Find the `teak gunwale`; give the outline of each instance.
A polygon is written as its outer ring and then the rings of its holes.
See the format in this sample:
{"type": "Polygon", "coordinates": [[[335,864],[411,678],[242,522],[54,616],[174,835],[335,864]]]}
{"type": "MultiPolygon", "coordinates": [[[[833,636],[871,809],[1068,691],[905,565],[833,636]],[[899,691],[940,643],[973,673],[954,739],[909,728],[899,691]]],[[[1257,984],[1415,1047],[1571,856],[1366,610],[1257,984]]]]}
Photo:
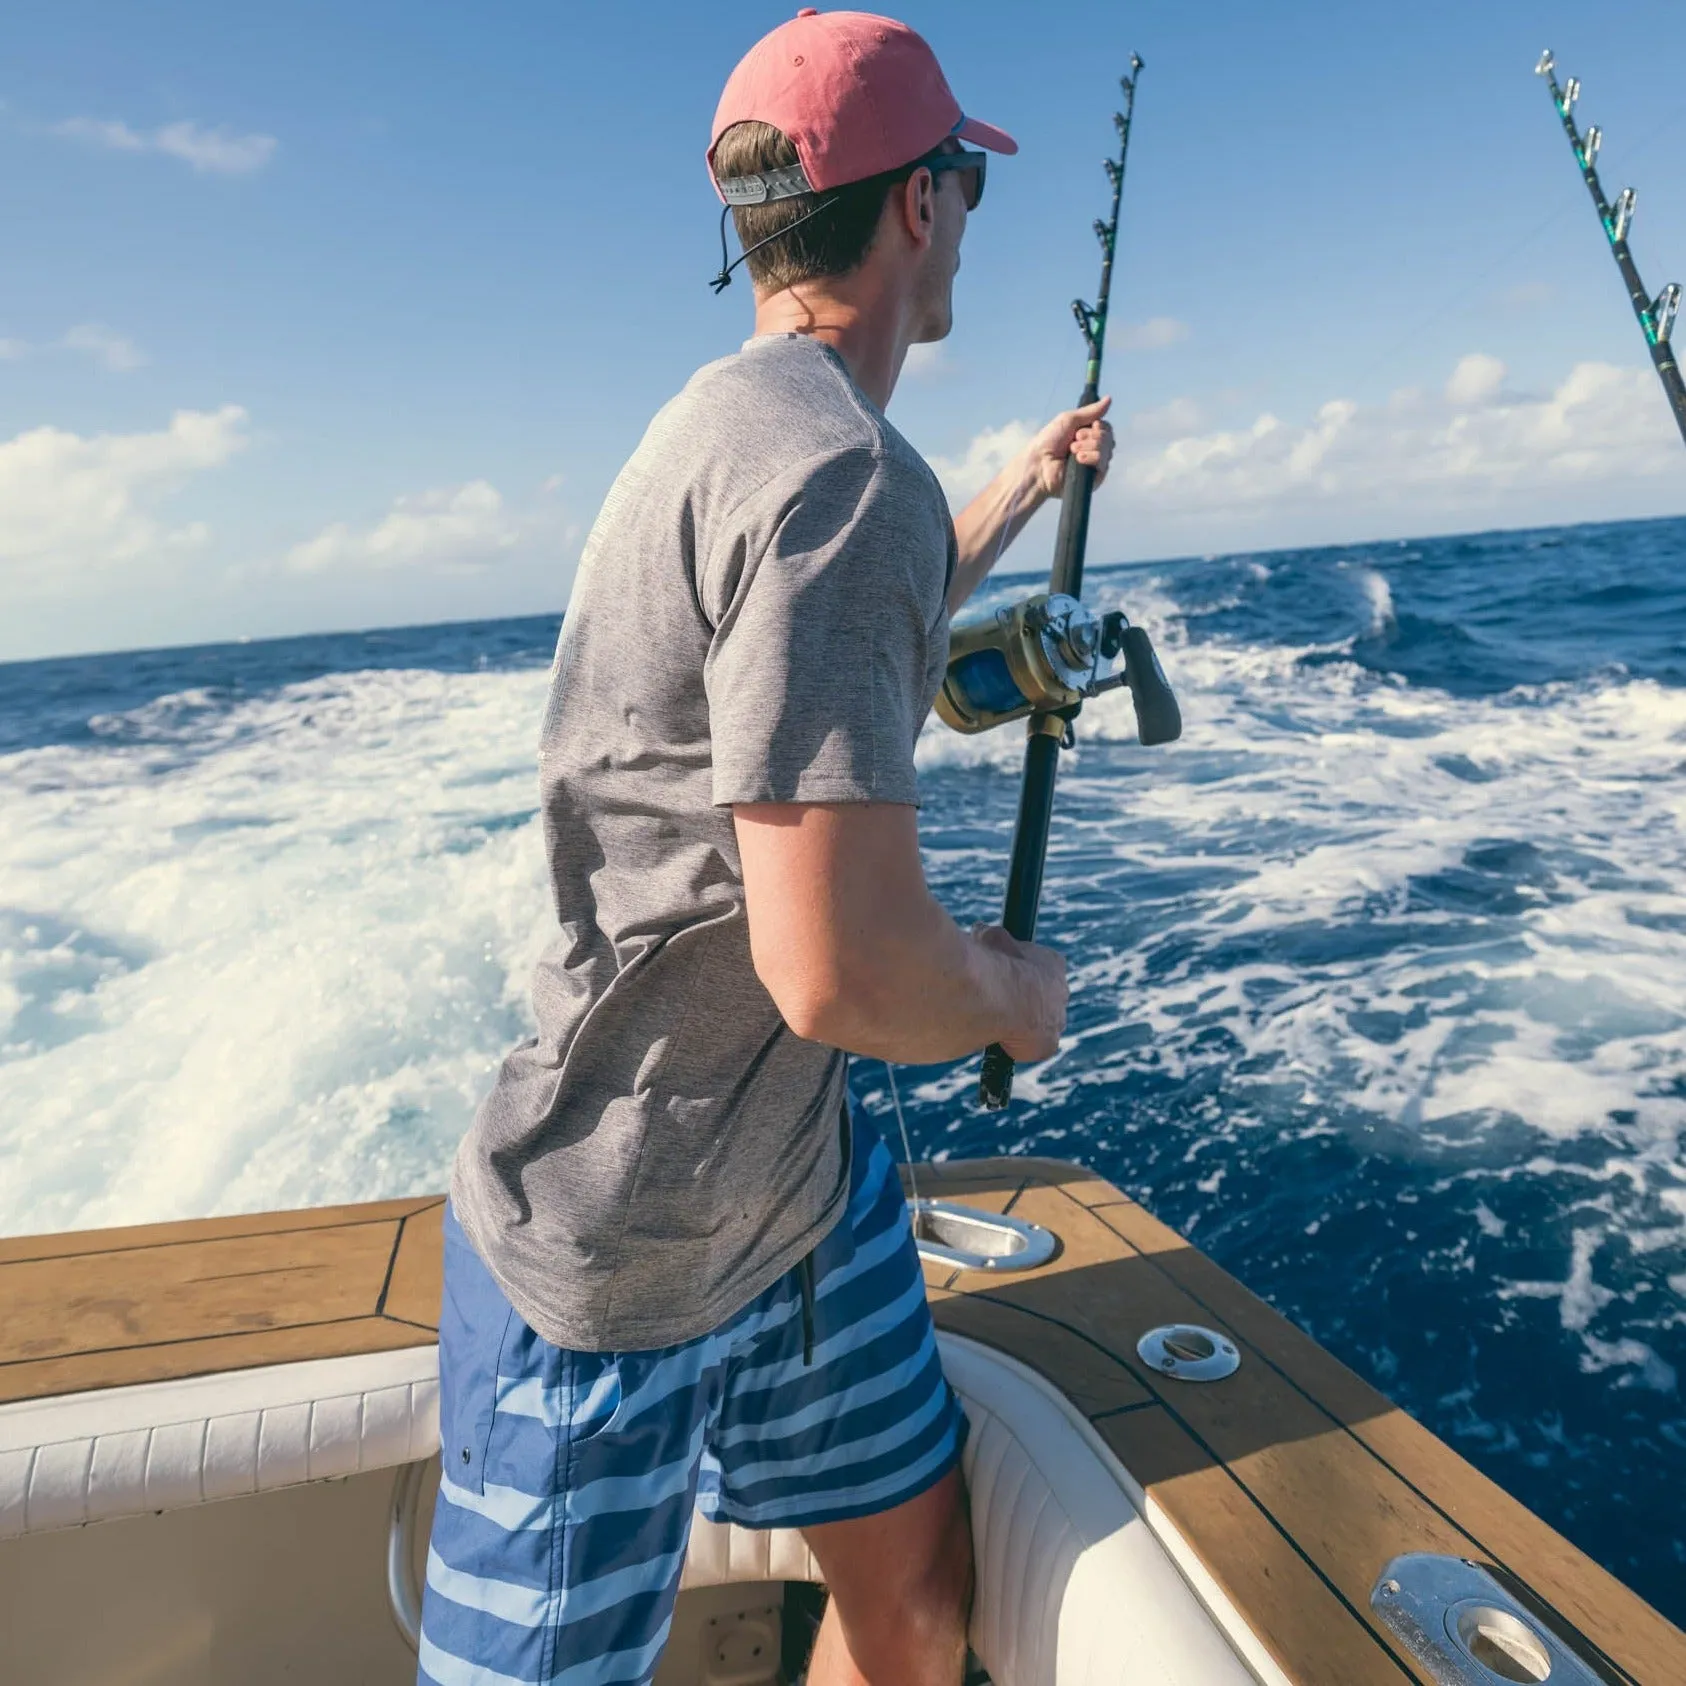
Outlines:
{"type": "MultiPolygon", "coordinates": [[[[1674,1686],[1686,1678],[1686,1635],[1146,1210],[1088,1171],[1056,1161],[1010,1158],[919,1168],[920,1191],[1034,1219],[1061,1237],[1053,1260],[1018,1277],[925,1268],[937,1325],[1005,1350],[1054,1382],[1082,1411],[1200,1558],[1290,1677],[1320,1686],[1352,1686],[1426,1678],[1370,1616],[1367,1593],[1387,1558],[1408,1550],[1452,1551],[1498,1565],[1615,1680],[1674,1686]],[[1215,1389],[1160,1378],[1138,1360],[1134,1342],[1150,1325],[1194,1320],[1229,1333],[1244,1353],[1241,1371],[1215,1389]]],[[[439,1294],[442,1196],[0,1241],[0,1403],[433,1342],[439,1294]]]]}

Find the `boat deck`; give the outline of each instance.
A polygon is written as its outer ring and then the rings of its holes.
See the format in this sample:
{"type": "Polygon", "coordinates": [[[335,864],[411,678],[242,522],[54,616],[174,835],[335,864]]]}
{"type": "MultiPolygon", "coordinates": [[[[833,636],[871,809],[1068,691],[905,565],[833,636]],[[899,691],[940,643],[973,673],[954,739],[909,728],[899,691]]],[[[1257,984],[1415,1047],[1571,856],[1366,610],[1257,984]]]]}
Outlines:
{"type": "MultiPolygon", "coordinates": [[[[1500,1566],[1615,1680],[1674,1686],[1686,1680],[1686,1635],[1147,1211],[1084,1170],[1050,1160],[1002,1159],[920,1169],[920,1190],[1033,1220],[1060,1237],[1058,1254],[1038,1270],[1010,1276],[926,1268],[938,1326],[1005,1350],[1047,1377],[1078,1406],[1182,1534],[1291,1679],[1319,1686],[1361,1686],[1426,1678],[1370,1615],[1369,1593],[1384,1563],[1407,1550],[1453,1553],[1500,1566]],[[1160,1376],[1138,1360],[1135,1342],[1150,1326],[1191,1321],[1229,1334],[1243,1354],[1240,1371],[1219,1385],[1191,1385],[1160,1376]]],[[[437,1197],[0,1241],[0,1403],[432,1343],[440,1293],[442,1199],[437,1197]]]]}

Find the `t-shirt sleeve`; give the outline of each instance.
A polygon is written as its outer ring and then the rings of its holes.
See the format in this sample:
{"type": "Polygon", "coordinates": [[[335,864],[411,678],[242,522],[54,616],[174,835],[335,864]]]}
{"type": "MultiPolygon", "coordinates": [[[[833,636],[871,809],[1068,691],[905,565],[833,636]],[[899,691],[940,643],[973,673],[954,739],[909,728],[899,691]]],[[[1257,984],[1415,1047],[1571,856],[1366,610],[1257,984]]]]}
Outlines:
{"type": "Polygon", "coordinates": [[[940,626],[950,523],[935,486],[911,466],[864,446],[813,461],[748,499],[711,546],[704,595],[714,632],[704,671],[712,743],[714,803],[876,801],[916,804],[914,745],[926,706],[933,626],[940,626]]]}

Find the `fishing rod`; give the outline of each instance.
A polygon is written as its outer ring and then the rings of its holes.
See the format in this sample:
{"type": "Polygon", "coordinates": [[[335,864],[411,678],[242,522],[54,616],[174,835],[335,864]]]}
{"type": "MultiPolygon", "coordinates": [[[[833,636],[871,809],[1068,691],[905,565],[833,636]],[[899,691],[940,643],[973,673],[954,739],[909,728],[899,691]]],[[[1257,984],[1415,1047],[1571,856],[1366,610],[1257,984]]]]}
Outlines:
{"type": "Polygon", "coordinates": [[[1536,74],[1547,79],[1553,101],[1599,215],[1617,265],[1682,437],[1686,441],[1686,386],[1674,356],[1671,335],[1681,296],[1681,285],[1671,282],[1653,298],[1642,282],[1628,246],[1627,235],[1634,213],[1636,194],[1632,187],[1623,188],[1612,210],[1604,194],[1595,163],[1602,140],[1602,128],[1590,125],[1583,135],[1578,129],[1573,109],[1582,87],[1577,77],[1560,86],[1556,78],[1554,54],[1548,48],[1536,64],[1536,74]]]}
{"type": "MultiPolygon", "coordinates": [[[[1146,632],[1117,610],[1098,617],[1080,599],[1095,468],[1071,458],[1065,464],[1061,509],[1048,590],[951,635],[948,668],[935,708],[948,725],[970,734],[1028,716],[1028,739],[1002,925],[1023,942],[1034,938],[1060,751],[1075,744],[1073,723],[1084,700],[1127,685],[1144,746],[1173,741],[1181,732],[1180,711],[1146,632]],[[1102,671],[1120,657],[1123,667],[1102,671]]],[[[1112,188],[1110,220],[1093,223],[1104,256],[1095,305],[1077,299],[1071,306],[1089,355],[1079,408],[1097,401],[1136,83],[1144,61],[1132,53],[1129,75],[1120,79],[1125,109],[1114,115],[1120,150],[1103,162],[1112,188]]],[[[1015,1062],[998,1043],[984,1051],[979,1097],[985,1108],[1000,1109],[1010,1100],[1015,1062]]]]}

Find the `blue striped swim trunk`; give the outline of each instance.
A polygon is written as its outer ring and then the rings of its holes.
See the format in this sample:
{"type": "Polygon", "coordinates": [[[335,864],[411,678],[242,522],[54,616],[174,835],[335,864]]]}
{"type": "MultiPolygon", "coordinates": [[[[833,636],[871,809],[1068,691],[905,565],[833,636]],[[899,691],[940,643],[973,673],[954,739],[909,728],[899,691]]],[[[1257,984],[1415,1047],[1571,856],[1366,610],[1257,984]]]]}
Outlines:
{"type": "Polygon", "coordinates": [[[630,1686],[650,1680],[668,1632],[694,1513],[754,1528],[803,1527],[881,1512],[926,1491],[959,1461],[966,1421],[942,1372],[902,1191],[887,1149],[860,1117],[854,1119],[850,1204],[812,1256],[812,1314],[805,1317],[802,1272],[793,1269],[711,1334],[671,1347],[627,1354],[575,1352],[550,1345],[515,1312],[447,1209],[440,1337],[442,1476],[428,1556],[418,1679],[436,1686],[500,1686],[551,1681],[571,1686],[630,1686]]]}

